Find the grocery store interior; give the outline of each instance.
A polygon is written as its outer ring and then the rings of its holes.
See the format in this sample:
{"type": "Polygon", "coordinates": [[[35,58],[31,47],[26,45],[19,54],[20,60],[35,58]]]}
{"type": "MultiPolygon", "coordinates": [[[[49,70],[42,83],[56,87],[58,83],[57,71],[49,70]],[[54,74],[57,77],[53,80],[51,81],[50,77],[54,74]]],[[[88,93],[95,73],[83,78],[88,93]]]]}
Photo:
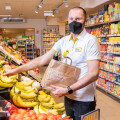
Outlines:
{"type": "MultiPolygon", "coordinates": [[[[44,95],[51,94],[49,98],[53,98],[53,101],[57,103],[64,103],[64,97],[57,97],[48,90],[44,90],[44,92],[39,91],[41,88],[41,81],[47,68],[49,64],[39,68],[25,72],[9,77],[3,76],[4,70],[8,70],[13,69],[21,65],[25,64],[29,62],[35,58],[43,55],[49,51],[58,40],[67,35],[70,35],[70,30],[67,18],[68,18],[68,13],[71,8],[78,6],[82,7],[86,10],[87,14],[87,18],[85,26],[86,31],[96,37],[99,43],[100,47],[100,63],[99,76],[97,81],[96,79],[96,85],[97,99],[96,97],[97,104],[96,109],[100,109],[100,120],[116,120],[120,120],[120,0],[58,0],[0,0],[0,71],[1,75],[0,82],[0,120],[6,120],[5,116],[10,116],[10,120],[11,120],[16,116],[12,116],[13,110],[17,110],[21,108],[31,108],[33,107],[36,113],[46,110],[38,105],[35,107],[37,100],[41,101],[43,98],[37,97],[37,92],[44,95]],[[8,103],[15,106],[10,108],[8,103]],[[22,101],[20,106],[17,101],[22,101]],[[6,107],[10,114],[6,113],[6,107]],[[25,81],[26,86],[21,82],[25,81]],[[6,101],[7,99],[7,104],[2,100],[6,101]],[[18,94],[20,90],[22,93],[18,94]],[[19,80],[19,82],[16,81],[19,80]]],[[[54,55],[54,59],[60,59],[61,56],[57,53],[54,55]]],[[[34,119],[25,119],[28,120],[37,120],[37,117],[33,115],[34,119]]],[[[83,120],[99,120],[99,119],[86,118],[88,119],[83,120]]],[[[51,109],[51,113],[57,114],[58,111],[52,111],[51,109]]],[[[19,120],[21,117],[19,114],[18,116],[19,120]]],[[[65,112],[65,108],[61,113],[65,112]]]]}

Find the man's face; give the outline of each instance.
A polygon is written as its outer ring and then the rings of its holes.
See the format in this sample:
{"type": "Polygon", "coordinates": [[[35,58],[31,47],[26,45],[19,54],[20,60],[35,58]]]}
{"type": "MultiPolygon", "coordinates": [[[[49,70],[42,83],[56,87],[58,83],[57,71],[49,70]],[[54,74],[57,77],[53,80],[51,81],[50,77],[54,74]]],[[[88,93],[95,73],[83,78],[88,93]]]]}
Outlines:
{"type": "Polygon", "coordinates": [[[70,10],[68,17],[68,24],[74,21],[78,22],[83,23],[85,22],[84,17],[84,15],[83,10],[79,9],[74,9],[70,10]]]}

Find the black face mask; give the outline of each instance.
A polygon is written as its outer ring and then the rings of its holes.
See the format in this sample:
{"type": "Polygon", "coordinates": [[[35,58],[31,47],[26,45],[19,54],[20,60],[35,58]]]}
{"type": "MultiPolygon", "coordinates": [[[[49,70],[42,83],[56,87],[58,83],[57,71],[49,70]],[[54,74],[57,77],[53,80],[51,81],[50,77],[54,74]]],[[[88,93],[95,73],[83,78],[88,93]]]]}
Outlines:
{"type": "Polygon", "coordinates": [[[70,23],[69,26],[71,32],[75,34],[80,33],[82,31],[82,27],[83,27],[82,23],[74,21],[70,23]]]}

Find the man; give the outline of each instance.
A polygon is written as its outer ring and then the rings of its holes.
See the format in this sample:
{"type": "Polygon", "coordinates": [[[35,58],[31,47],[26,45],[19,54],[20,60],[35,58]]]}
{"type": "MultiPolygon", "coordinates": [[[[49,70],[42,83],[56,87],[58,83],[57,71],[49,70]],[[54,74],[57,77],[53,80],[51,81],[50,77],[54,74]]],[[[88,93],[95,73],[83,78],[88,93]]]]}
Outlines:
{"type": "Polygon", "coordinates": [[[68,20],[69,26],[71,30],[71,35],[66,36],[64,37],[56,43],[50,51],[44,55],[35,59],[30,62],[15,69],[8,71],[6,71],[5,75],[11,75],[36,68],[36,67],[40,67],[48,63],[53,57],[56,51],[61,53],[63,55],[64,52],[68,51],[70,52],[66,55],[72,59],[72,65],[81,68],[81,72],[78,81],[72,85],[67,87],[68,88],[57,87],[59,86],[50,85],[55,89],[51,92],[55,95],[61,97],[61,96],[65,96],[65,102],[66,114],[75,120],[79,120],[81,119],[81,115],[85,114],[95,109],[96,104],[95,99],[95,81],[97,80],[99,72],[99,58],[100,60],[99,53],[98,42],[96,38],[93,36],[87,33],[84,28],[86,19],[86,12],[83,8],[79,7],[76,7],[71,9],[68,16],[68,20]]]}

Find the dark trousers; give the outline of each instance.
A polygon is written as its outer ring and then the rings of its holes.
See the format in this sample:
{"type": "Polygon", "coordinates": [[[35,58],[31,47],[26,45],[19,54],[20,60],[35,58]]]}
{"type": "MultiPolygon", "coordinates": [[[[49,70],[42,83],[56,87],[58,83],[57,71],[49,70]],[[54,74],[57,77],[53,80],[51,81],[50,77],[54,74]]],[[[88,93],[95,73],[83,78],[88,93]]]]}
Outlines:
{"type": "Polygon", "coordinates": [[[81,115],[83,115],[91,111],[95,110],[96,104],[96,102],[95,101],[87,102],[77,101],[70,99],[66,97],[65,98],[65,107],[67,116],[71,116],[69,117],[74,119],[72,120],[81,120],[81,115]]]}

